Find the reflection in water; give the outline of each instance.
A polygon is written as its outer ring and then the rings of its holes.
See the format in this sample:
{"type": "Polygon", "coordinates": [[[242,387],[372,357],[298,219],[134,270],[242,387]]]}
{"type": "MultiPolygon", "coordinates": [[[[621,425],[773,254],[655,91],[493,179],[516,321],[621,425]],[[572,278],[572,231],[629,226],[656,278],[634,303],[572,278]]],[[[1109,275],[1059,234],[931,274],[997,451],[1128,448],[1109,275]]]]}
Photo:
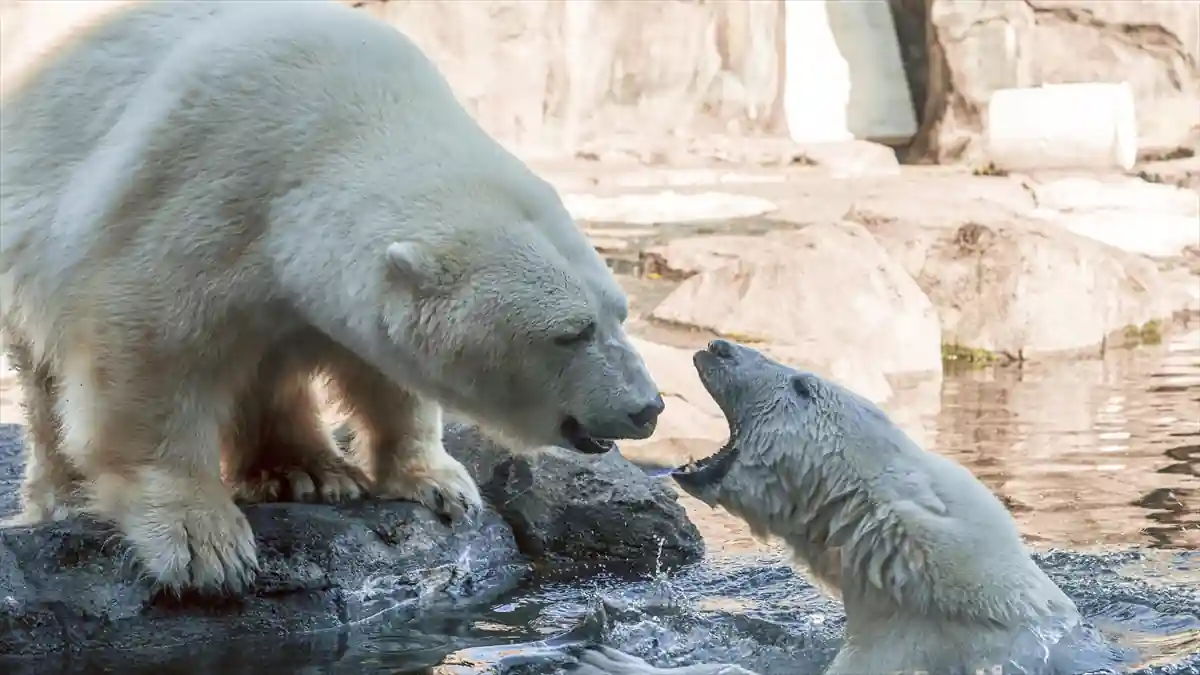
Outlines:
{"type": "MultiPolygon", "coordinates": [[[[930,396],[928,381],[897,386],[895,396],[883,407],[920,444],[966,465],[1007,504],[1031,546],[1090,550],[1099,547],[1200,548],[1200,331],[1177,336],[1161,349],[1117,350],[1101,360],[1059,362],[949,373],[941,384],[940,403],[930,396]]],[[[684,496],[683,500],[712,550],[729,553],[783,549],[754,541],[740,521],[684,496]]]]}
{"type": "Polygon", "coordinates": [[[1200,547],[1200,332],[1177,336],[1162,352],[1145,350],[1113,352],[1104,360],[1034,365],[1019,369],[997,369],[947,377],[943,391],[943,406],[938,418],[938,451],[965,464],[1009,504],[1023,532],[1032,544],[1077,549],[1099,546],[1200,547]]]}

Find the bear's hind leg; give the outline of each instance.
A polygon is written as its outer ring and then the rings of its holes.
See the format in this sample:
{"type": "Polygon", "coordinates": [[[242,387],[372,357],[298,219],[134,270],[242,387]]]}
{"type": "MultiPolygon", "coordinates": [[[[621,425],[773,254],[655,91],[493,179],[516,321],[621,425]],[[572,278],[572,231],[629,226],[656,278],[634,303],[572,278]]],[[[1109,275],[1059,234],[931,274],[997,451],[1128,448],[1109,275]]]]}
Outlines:
{"type": "Polygon", "coordinates": [[[352,452],[361,465],[366,466],[373,479],[372,495],[380,498],[409,500],[421,503],[443,518],[452,520],[469,515],[482,507],[482,499],[474,479],[460,462],[446,452],[442,442],[443,424],[440,406],[394,384],[377,371],[354,357],[347,355],[334,365],[332,373],[346,405],[351,410],[356,429],[352,452]]]}
{"type": "Polygon", "coordinates": [[[260,376],[239,399],[229,437],[224,444],[226,472],[237,499],[244,502],[285,501],[334,503],[366,496],[368,480],[361,470],[342,457],[320,417],[308,373],[300,370],[286,370],[277,363],[267,363],[260,370],[260,376]]]}
{"type": "Polygon", "coordinates": [[[5,522],[9,526],[31,525],[47,521],[62,520],[80,511],[83,497],[82,478],[61,451],[60,423],[55,408],[58,384],[48,362],[35,360],[32,347],[19,332],[10,328],[6,331],[9,357],[16,373],[26,415],[26,442],[27,448],[23,482],[20,491],[22,511],[5,522]]]}
{"type": "Polygon", "coordinates": [[[143,353],[118,342],[99,360],[99,350],[85,348],[66,354],[60,376],[59,412],[63,425],[63,450],[88,481],[90,511],[116,524],[146,572],[160,588],[179,594],[186,590],[242,593],[252,584],[258,569],[256,544],[250,525],[221,479],[219,455],[220,426],[228,414],[230,400],[209,368],[174,368],[167,364],[176,360],[143,353]]]}

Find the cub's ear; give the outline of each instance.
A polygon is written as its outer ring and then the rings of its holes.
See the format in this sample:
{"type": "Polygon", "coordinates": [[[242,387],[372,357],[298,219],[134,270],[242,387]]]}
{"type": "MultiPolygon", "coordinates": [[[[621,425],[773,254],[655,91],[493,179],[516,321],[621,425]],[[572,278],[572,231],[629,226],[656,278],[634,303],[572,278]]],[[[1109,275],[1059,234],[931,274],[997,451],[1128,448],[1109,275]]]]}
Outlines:
{"type": "Polygon", "coordinates": [[[388,245],[385,252],[389,270],[395,277],[411,288],[421,290],[436,286],[441,275],[437,261],[431,257],[422,245],[411,241],[395,242],[388,245]]]}

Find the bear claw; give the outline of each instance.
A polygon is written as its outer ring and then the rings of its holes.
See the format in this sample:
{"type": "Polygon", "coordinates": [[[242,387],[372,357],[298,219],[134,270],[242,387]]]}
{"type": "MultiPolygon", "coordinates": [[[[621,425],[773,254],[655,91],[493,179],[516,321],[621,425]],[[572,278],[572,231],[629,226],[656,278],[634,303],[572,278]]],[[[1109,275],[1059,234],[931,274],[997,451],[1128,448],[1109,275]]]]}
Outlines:
{"type": "Polygon", "coordinates": [[[435,463],[423,464],[407,467],[407,470],[393,477],[373,492],[382,499],[394,499],[414,501],[426,506],[445,523],[472,518],[482,510],[482,500],[476,483],[461,463],[447,455],[435,463]]]}
{"type": "Polygon", "coordinates": [[[245,503],[276,502],[286,501],[334,504],[368,497],[368,480],[357,468],[346,464],[325,466],[319,468],[279,467],[260,471],[252,477],[243,478],[235,484],[234,491],[237,501],[245,503]]]}
{"type": "Polygon", "coordinates": [[[239,595],[251,588],[259,571],[255,539],[248,522],[239,510],[231,502],[221,506],[177,505],[181,512],[152,512],[140,518],[121,523],[157,590],[179,597],[189,590],[202,594],[239,595]],[[182,526],[177,529],[161,527],[164,522],[177,522],[182,526]]]}

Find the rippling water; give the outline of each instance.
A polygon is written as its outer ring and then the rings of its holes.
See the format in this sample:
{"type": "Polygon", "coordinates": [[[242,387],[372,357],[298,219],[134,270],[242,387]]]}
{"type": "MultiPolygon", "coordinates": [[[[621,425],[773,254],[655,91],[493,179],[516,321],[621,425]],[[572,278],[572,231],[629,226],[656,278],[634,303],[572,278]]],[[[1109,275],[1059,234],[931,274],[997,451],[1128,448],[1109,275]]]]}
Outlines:
{"type": "MultiPolygon", "coordinates": [[[[1044,568],[1070,594],[1097,630],[1135,654],[1129,663],[1110,672],[1200,673],[1200,390],[1200,332],[1192,330],[1159,347],[1111,353],[1104,359],[952,373],[943,382],[902,388],[888,409],[920,442],[967,465],[1008,504],[1044,568]]],[[[534,580],[496,602],[417,624],[384,620],[348,632],[324,634],[268,644],[198,648],[188,655],[143,655],[131,660],[79,663],[80,673],[107,666],[109,672],[292,674],[527,675],[553,673],[575,644],[594,639],[646,657],[659,666],[709,661],[737,662],[767,675],[817,675],[834,655],[843,619],[838,604],[825,599],[788,566],[779,546],[753,540],[737,520],[685,498],[690,514],[705,536],[709,551],[706,562],[670,575],[636,579],[614,575],[578,581],[566,570],[555,579],[534,580]]]]}

